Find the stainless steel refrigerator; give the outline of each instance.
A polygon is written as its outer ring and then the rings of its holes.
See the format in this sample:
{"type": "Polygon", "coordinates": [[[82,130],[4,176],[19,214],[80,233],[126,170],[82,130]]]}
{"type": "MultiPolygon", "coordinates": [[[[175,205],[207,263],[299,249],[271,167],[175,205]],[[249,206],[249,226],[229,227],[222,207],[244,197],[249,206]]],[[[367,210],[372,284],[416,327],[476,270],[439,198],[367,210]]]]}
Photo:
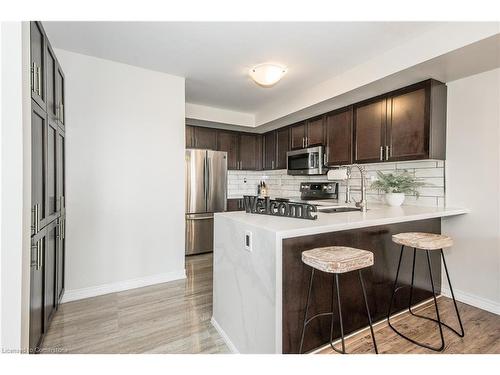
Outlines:
{"type": "Polygon", "coordinates": [[[186,255],[204,253],[213,251],[213,213],[226,211],[227,202],[227,152],[198,149],[187,149],[185,153],[186,192],[185,196],[186,202],[186,226],[185,230],[186,244],[186,255]]]}

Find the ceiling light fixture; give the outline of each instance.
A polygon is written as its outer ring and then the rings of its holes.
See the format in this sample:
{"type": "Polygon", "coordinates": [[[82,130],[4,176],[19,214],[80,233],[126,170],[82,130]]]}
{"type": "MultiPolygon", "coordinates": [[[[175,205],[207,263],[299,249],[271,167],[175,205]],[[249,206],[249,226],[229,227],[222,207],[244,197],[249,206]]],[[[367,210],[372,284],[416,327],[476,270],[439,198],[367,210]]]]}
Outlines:
{"type": "Polygon", "coordinates": [[[249,70],[249,74],[252,79],[259,85],[266,88],[271,87],[277,83],[287,72],[287,68],[276,64],[268,63],[264,63],[253,67],[249,70]]]}

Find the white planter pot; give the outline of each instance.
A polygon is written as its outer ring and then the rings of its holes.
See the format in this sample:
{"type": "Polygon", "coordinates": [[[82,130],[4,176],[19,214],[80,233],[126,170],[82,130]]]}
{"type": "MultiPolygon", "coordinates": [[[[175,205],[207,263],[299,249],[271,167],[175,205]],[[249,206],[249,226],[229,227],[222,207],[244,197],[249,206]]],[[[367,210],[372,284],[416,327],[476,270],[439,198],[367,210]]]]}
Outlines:
{"type": "Polygon", "coordinates": [[[385,199],[386,203],[390,206],[401,206],[403,203],[405,199],[405,197],[404,193],[386,193],[385,195],[385,199]]]}

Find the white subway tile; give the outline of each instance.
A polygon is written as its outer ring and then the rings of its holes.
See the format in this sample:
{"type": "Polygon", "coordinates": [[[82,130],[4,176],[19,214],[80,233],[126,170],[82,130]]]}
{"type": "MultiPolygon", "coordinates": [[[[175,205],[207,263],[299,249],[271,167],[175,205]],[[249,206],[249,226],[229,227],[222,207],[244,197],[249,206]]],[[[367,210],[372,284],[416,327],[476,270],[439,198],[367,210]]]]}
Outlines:
{"type": "Polygon", "coordinates": [[[423,168],[419,169],[415,169],[415,176],[418,177],[444,177],[444,168],[423,168]]]}

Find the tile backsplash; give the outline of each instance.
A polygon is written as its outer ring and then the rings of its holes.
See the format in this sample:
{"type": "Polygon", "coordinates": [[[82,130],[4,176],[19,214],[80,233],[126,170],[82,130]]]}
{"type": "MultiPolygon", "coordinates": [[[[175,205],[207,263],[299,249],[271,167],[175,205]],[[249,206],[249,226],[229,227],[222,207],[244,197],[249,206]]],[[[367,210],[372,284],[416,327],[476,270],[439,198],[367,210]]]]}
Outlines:
{"type": "MultiPolygon", "coordinates": [[[[377,171],[388,172],[394,172],[400,170],[406,170],[410,173],[415,175],[419,181],[427,184],[419,190],[420,194],[419,198],[413,195],[407,195],[404,204],[409,205],[435,206],[440,207],[445,206],[445,184],[444,161],[427,160],[421,161],[387,163],[365,164],[364,166],[367,171],[367,198],[369,202],[384,203],[384,193],[368,188],[375,176],[377,171]]],[[[228,198],[236,198],[248,195],[257,194],[257,188],[259,181],[264,180],[268,188],[268,193],[273,197],[286,197],[299,196],[300,183],[304,181],[327,181],[326,176],[288,176],[286,170],[272,170],[268,171],[228,171],[228,198]]],[[[353,198],[358,200],[361,194],[354,189],[359,189],[361,180],[358,169],[353,168],[351,184],[353,198]]],[[[340,181],[339,186],[339,200],[345,200],[345,182],[340,181]]]]}

